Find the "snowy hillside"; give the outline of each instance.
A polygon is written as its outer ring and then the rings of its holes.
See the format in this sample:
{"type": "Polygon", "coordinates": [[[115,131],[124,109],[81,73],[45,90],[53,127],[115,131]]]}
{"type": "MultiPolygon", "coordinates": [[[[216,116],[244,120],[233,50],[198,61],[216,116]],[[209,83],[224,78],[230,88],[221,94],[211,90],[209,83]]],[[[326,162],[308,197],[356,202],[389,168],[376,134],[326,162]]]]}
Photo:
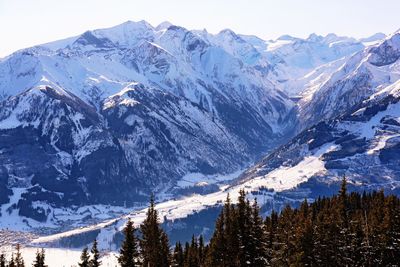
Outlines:
{"type": "MultiPolygon", "coordinates": [[[[288,203],[295,205],[305,198],[313,199],[321,195],[331,195],[337,192],[343,174],[348,178],[350,188],[357,191],[383,189],[387,192],[398,194],[400,188],[398,163],[400,128],[400,83],[398,82],[373,95],[359,107],[345,115],[334,120],[322,122],[311,128],[302,132],[290,142],[276,150],[253,167],[245,172],[230,186],[222,187],[219,192],[203,195],[194,195],[180,199],[161,202],[156,207],[161,217],[171,222],[177,221],[184,224],[186,216],[214,208],[222,203],[229,193],[232,197],[238,195],[239,190],[243,188],[249,193],[249,198],[257,198],[258,203],[268,210],[272,208],[279,209],[288,203]]],[[[103,249],[115,249],[116,245],[113,236],[117,235],[129,217],[137,224],[140,224],[145,216],[146,209],[139,209],[129,214],[103,223],[50,236],[37,238],[32,240],[34,245],[55,245],[66,244],[74,246],[71,240],[79,236],[83,241],[87,235],[92,234],[98,236],[103,249]]],[[[166,227],[171,231],[178,226],[170,225],[167,221],[166,227]]],[[[195,222],[201,230],[202,222],[195,222]]],[[[199,233],[207,234],[203,229],[199,233]]]]}
{"type": "Polygon", "coordinates": [[[285,169],[289,168],[295,170],[292,174],[284,178],[286,182],[291,179],[303,178],[297,190],[300,191],[305,190],[305,196],[314,197],[325,192],[329,192],[330,184],[335,183],[339,177],[345,175],[349,180],[354,190],[370,190],[380,188],[384,188],[386,192],[399,193],[398,159],[400,130],[398,121],[400,117],[400,107],[399,103],[400,81],[393,84],[372,95],[365,101],[351,111],[335,119],[321,122],[302,132],[287,144],[276,150],[242,175],[242,180],[251,182],[255,180],[275,180],[279,177],[273,175],[277,167],[285,169]],[[308,169],[300,166],[307,161],[307,167],[311,167],[313,173],[309,174],[308,169]],[[314,159],[317,163],[312,163],[314,159]]]}
{"type": "Polygon", "coordinates": [[[330,73],[305,89],[306,94],[299,104],[299,116],[302,127],[310,126],[322,119],[329,119],[345,112],[367,98],[372,94],[399,80],[400,76],[399,54],[400,48],[400,33],[397,32],[389,36],[378,44],[368,47],[352,56],[347,60],[339,63],[334,71],[330,71],[330,73]]]}
{"type": "MultiPolygon", "coordinates": [[[[344,174],[349,179],[349,187],[353,190],[361,191],[382,188],[387,192],[399,193],[400,184],[398,173],[398,161],[400,134],[400,82],[384,89],[381,93],[372,95],[362,106],[344,116],[332,121],[322,122],[298,135],[289,143],[279,148],[256,165],[245,172],[230,186],[225,186],[218,192],[205,195],[196,195],[159,203],[156,207],[161,217],[173,222],[186,217],[191,214],[216,207],[224,201],[229,193],[232,197],[238,195],[240,189],[244,188],[249,194],[248,198],[256,198],[262,207],[279,209],[285,204],[290,203],[294,205],[301,202],[305,197],[311,200],[321,194],[330,195],[335,193],[344,174]]],[[[140,224],[145,217],[146,209],[140,209],[127,215],[103,223],[50,236],[33,239],[33,244],[49,245],[72,244],[73,236],[83,238],[90,233],[98,236],[103,249],[116,249],[116,244],[113,237],[122,229],[127,218],[131,218],[136,224],[140,224]]],[[[200,228],[202,222],[197,222],[200,228]]]]}
{"type": "Polygon", "coordinates": [[[219,190],[215,185],[182,189],[178,184],[181,179],[195,173],[200,175],[219,176],[237,172],[248,166],[262,155],[287,139],[293,126],[292,113],[294,103],[255,66],[244,60],[239,42],[235,52],[230,48],[221,46],[222,36],[201,33],[165,23],[155,27],[143,21],[135,22],[129,21],[111,28],[89,31],[78,36],[18,51],[0,61],[0,152],[0,158],[4,164],[0,168],[1,197],[0,204],[9,205],[9,211],[42,222],[59,222],[54,216],[56,209],[87,205],[137,206],[146,201],[151,192],[173,196],[200,190],[207,192],[219,190]],[[10,204],[15,190],[22,192],[14,206],[10,204]]]}
{"type": "Polygon", "coordinates": [[[168,232],[184,232],[191,223],[198,233],[206,232],[227,195],[236,196],[242,187],[262,205],[264,212],[280,208],[287,203],[295,205],[304,199],[334,192],[342,174],[349,177],[351,186],[359,190],[382,188],[398,193],[398,162],[400,75],[400,33],[395,33],[387,37],[380,34],[358,40],[333,34],[322,36],[311,34],[306,40],[286,35],[274,40],[263,40],[255,36],[241,35],[227,29],[217,34],[187,29],[165,22],[155,27],[144,21],[136,22],[129,21],[111,28],[88,31],[80,35],[18,51],[0,60],[0,227],[33,234],[22,238],[31,244],[81,247],[98,237],[102,249],[116,250],[119,233],[128,217],[138,224],[143,220],[149,195],[154,192],[158,197],[157,208],[168,232]],[[196,216],[209,216],[210,220],[198,220],[196,216]]]}

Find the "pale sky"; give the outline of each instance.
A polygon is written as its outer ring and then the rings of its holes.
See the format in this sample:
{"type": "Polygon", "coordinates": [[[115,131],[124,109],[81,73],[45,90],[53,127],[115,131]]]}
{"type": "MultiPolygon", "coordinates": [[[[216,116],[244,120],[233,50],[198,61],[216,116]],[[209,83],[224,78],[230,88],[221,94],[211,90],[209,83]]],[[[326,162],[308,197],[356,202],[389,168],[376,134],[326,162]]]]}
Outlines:
{"type": "Polygon", "coordinates": [[[400,0],[23,0],[0,0],[0,57],[3,57],[19,49],[80,34],[87,30],[114,26],[128,20],[138,21],[145,20],[155,26],[164,21],[169,21],[174,24],[191,29],[202,29],[206,28],[209,32],[216,33],[228,27],[238,33],[256,35],[265,39],[274,39],[284,34],[288,34],[299,37],[307,37],[310,33],[325,34],[332,32],[341,35],[357,37],[365,37],[377,32],[392,33],[400,28],[400,0]]]}

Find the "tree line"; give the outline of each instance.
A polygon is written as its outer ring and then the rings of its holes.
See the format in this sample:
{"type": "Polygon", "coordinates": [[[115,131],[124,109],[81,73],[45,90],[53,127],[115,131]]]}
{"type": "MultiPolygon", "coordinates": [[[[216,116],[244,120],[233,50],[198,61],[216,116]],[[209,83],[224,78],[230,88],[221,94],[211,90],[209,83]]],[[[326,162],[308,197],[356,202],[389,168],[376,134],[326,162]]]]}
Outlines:
{"type": "MultiPolygon", "coordinates": [[[[385,196],[383,191],[366,193],[347,192],[347,183],[344,177],[339,193],[331,197],[320,197],[310,204],[305,199],[297,209],[287,206],[279,212],[272,211],[265,219],[260,214],[260,209],[256,201],[249,201],[244,190],[240,190],[236,205],[233,204],[228,194],[221,212],[216,221],[213,236],[207,245],[202,236],[193,236],[190,242],[183,243],[177,242],[171,251],[168,237],[160,225],[158,214],[152,197],[144,222],[136,229],[132,221],[128,220],[123,232],[125,237],[118,255],[118,261],[121,267],[143,266],[148,267],[201,267],[210,266],[214,267],[271,266],[400,266],[400,199],[393,195],[385,196]]],[[[90,254],[87,247],[83,249],[79,266],[84,267],[96,267],[101,265],[100,257],[95,240],[90,254]]],[[[0,267],[23,267],[23,260],[18,248],[17,253],[12,256],[14,265],[5,263],[4,255],[0,255],[0,267]]],[[[37,252],[35,267],[44,267],[44,250],[37,252]]]]}
{"type": "Polygon", "coordinates": [[[304,200],[299,207],[294,209],[287,205],[280,213],[274,211],[263,220],[259,215],[259,209],[256,202],[251,205],[245,198],[245,193],[241,190],[237,205],[232,205],[228,197],[222,211],[217,220],[214,234],[207,248],[207,254],[204,264],[195,266],[400,266],[400,199],[393,195],[385,196],[383,191],[366,193],[347,192],[347,182],[344,177],[339,193],[331,197],[318,198],[311,204],[304,200]]]}
{"type": "MultiPolygon", "coordinates": [[[[22,258],[21,248],[19,244],[17,244],[16,247],[16,252],[12,253],[11,257],[8,262],[4,254],[0,254],[0,267],[25,267],[25,263],[23,257],[22,258]]],[[[45,263],[45,251],[46,250],[42,249],[41,250],[37,250],[35,260],[33,264],[31,265],[34,267],[48,267],[45,263]]]]}

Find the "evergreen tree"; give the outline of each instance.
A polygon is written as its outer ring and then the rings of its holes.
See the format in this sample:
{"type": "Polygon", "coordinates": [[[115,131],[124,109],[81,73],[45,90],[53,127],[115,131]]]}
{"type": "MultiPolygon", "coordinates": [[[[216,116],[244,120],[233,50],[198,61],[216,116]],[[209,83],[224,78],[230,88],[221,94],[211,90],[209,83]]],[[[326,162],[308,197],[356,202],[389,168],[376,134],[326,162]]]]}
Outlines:
{"type": "Polygon", "coordinates": [[[45,250],[43,249],[39,250],[41,251],[37,250],[35,260],[33,264],[33,267],[47,267],[47,265],[45,265],[45,250]]]}
{"type": "Polygon", "coordinates": [[[93,256],[93,257],[90,261],[90,266],[93,267],[99,267],[101,264],[100,258],[100,254],[98,248],[98,243],[96,239],[95,239],[92,246],[91,252],[93,256]]]}
{"type": "Polygon", "coordinates": [[[198,252],[198,246],[196,238],[195,238],[193,234],[192,239],[190,246],[188,247],[188,251],[187,256],[185,260],[184,265],[186,267],[198,267],[200,266],[198,252]]]}
{"type": "MultiPolygon", "coordinates": [[[[214,233],[208,246],[204,247],[204,241],[193,236],[190,244],[186,242],[184,250],[179,242],[175,248],[173,256],[173,266],[195,267],[200,266],[226,267],[247,266],[383,266],[398,266],[400,255],[400,199],[395,196],[385,196],[383,191],[361,194],[354,192],[348,194],[347,189],[347,180],[343,178],[339,194],[331,197],[320,197],[310,204],[305,200],[296,210],[287,205],[279,214],[273,211],[265,219],[263,223],[256,200],[252,205],[245,197],[245,193],[241,189],[237,205],[233,205],[228,196],[221,212],[216,221],[214,233]],[[235,250],[239,255],[234,255],[235,250]]],[[[149,208],[148,217],[154,213],[149,208]]],[[[159,226],[151,228],[149,224],[147,229],[155,229],[159,226]]],[[[165,233],[163,238],[167,240],[165,233]]]]}
{"type": "Polygon", "coordinates": [[[384,215],[382,225],[382,230],[383,242],[384,246],[382,255],[384,255],[382,259],[382,264],[386,266],[393,266],[397,265],[400,258],[400,223],[399,200],[394,196],[388,196],[385,200],[384,211],[384,215]]]}
{"type": "Polygon", "coordinates": [[[256,198],[253,203],[251,216],[252,224],[251,222],[252,229],[251,227],[252,245],[254,250],[252,252],[252,266],[265,266],[268,264],[268,260],[266,243],[265,228],[264,230],[263,220],[259,214],[259,209],[256,198]]]}
{"type": "Polygon", "coordinates": [[[21,253],[21,249],[20,244],[17,244],[16,247],[16,252],[14,262],[15,260],[15,266],[18,267],[24,267],[24,261],[21,253]]]}
{"type": "Polygon", "coordinates": [[[277,233],[278,215],[273,209],[270,216],[265,219],[264,223],[265,227],[266,245],[266,252],[267,262],[271,264],[273,255],[273,252],[276,245],[277,233]]]}
{"type": "Polygon", "coordinates": [[[183,258],[183,265],[185,265],[185,263],[187,260],[189,256],[190,248],[190,244],[187,242],[185,242],[185,246],[183,250],[184,257],[183,258]]]}
{"type": "Polygon", "coordinates": [[[347,191],[347,182],[346,177],[343,177],[341,187],[339,193],[338,206],[337,204],[338,210],[338,216],[339,220],[337,225],[338,235],[339,236],[337,245],[338,249],[336,257],[338,264],[342,266],[346,266],[351,265],[351,256],[352,258],[351,251],[351,235],[349,227],[349,216],[348,211],[349,207],[347,191]]]}
{"type": "Polygon", "coordinates": [[[171,262],[171,253],[169,243],[168,235],[160,228],[159,227],[159,231],[161,232],[161,240],[160,245],[161,251],[160,260],[161,266],[170,266],[171,262]]]}
{"type": "Polygon", "coordinates": [[[224,219],[225,219],[223,232],[225,243],[224,264],[227,266],[237,266],[239,263],[239,239],[238,228],[237,213],[234,207],[231,202],[229,193],[225,202],[224,209],[224,219]]]}
{"type": "Polygon", "coordinates": [[[152,196],[150,201],[150,205],[147,212],[146,218],[140,227],[142,234],[142,239],[140,240],[140,244],[143,260],[143,265],[149,267],[166,267],[170,265],[170,254],[168,241],[168,237],[161,228],[159,224],[158,214],[155,209],[154,196],[152,196]]]}
{"type": "Polygon", "coordinates": [[[250,219],[251,209],[249,204],[246,200],[246,193],[242,188],[239,193],[237,208],[237,219],[238,227],[239,249],[239,266],[247,266],[252,260],[250,253],[251,253],[251,232],[250,234],[251,226],[250,219]]]}
{"type": "Polygon", "coordinates": [[[41,257],[40,252],[38,249],[36,252],[35,260],[33,264],[33,267],[41,267],[41,257]]]}
{"type": "Polygon", "coordinates": [[[301,206],[297,215],[298,219],[296,219],[297,223],[297,227],[295,229],[295,256],[294,261],[295,259],[294,265],[299,266],[311,266],[313,257],[312,253],[313,249],[313,231],[312,227],[310,211],[308,203],[306,199],[305,199],[301,206]]]}
{"type": "Polygon", "coordinates": [[[293,225],[295,213],[290,206],[286,206],[281,213],[280,216],[277,227],[277,242],[273,254],[272,265],[277,266],[290,266],[290,264],[293,260],[295,248],[294,237],[294,225],[293,225]]]}
{"type": "Polygon", "coordinates": [[[215,266],[217,267],[222,266],[226,266],[224,261],[225,257],[225,248],[224,243],[225,245],[224,226],[225,218],[224,214],[224,210],[222,210],[216,221],[216,224],[215,228],[214,233],[210,241],[206,260],[206,266],[215,266]]]}
{"type": "Polygon", "coordinates": [[[200,235],[199,239],[199,243],[198,252],[199,262],[200,266],[204,266],[205,258],[205,251],[204,240],[202,235],[200,235]]]}
{"type": "Polygon", "coordinates": [[[0,267],[6,267],[6,262],[5,255],[4,254],[0,254],[0,267]]]}
{"type": "Polygon", "coordinates": [[[82,251],[80,258],[81,262],[77,265],[79,265],[79,267],[90,267],[90,256],[89,254],[88,249],[86,246],[82,251]]]}
{"type": "Polygon", "coordinates": [[[129,219],[124,229],[125,240],[124,241],[120,250],[120,255],[118,259],[118,261],[121,265],[121,267],[129,267],[138,266],[139,264],[138,258],[139,258],[138,246],[138,242],[135,236],[135,229],[132,221],[129,219]]]}
{"type": "Polygon", "coordinates": [[[16,267],[15,261],[14,258],[14,253],[12,253],[10,261],[8,265],[8,267],[16,267]]]}
{"type": "Polygon", "coordinates": [[[364,234],[362,228],[362,224],[360,221],[361,215],[358,215],[354,220],[350,221],[350,238],[349,251],[350,259],[349,261],[351,266],[357,265],[357,263],[361,263],[363,261],[362,250],[362,245],[364,237],[364,234]]]}
{"type": "Polygon", "coordinates": [[[185,260],[182,246],[180,242],[177,242],[174,249],[172,260],[172,266],[175,267],[182,267],[184,266],[184,262],[185,260]]]}

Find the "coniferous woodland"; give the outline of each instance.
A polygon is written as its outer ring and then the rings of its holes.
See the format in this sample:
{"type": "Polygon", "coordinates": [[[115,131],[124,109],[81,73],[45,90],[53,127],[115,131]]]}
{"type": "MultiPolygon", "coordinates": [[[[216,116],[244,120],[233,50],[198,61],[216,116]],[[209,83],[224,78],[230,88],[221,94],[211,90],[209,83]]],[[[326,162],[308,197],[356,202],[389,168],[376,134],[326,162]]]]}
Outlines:
{"type": "MultiPolygon", "coordinates": [[[[345,178],[338,194],[332,197],[317,198],[312,204],[305,200],[296,210],[287,205],[280,213],[274,211],[264,219],[260,216],[260,210],[256,201],[247,201],[245,191],[240,191],[237,204],[233,204],[228,196],[215,225],[215,230],[210,242],[206,245],[202,236],[197,237],[193,236],[191,241],[184,244],[177,242],[172,250],[165,232],[161,229],[157,212],[154,206],[154,198],[151,199],[146,219],[140,226],[138,235],[132,221],[128,221],[124,231],[125,239],[122,245],[118,259],[120,266],[125,267],[139,266],[154,267],[164,266],[185,267],[219,266],[223,267],[250,266],[400,266],[400,199],[393,195],[385,196],[383,191],[367,193],[347,192],[345,178]]],[[[101,266],[96,240],[90,252],[87,247],[82,252],[80,266],[101,266]]],[[[3,255],[0,255],[0,267],[24,266],[19,247],[8,263],[3,255]]],[[[34,266],[46,266],[44,262],[44,249],[38,252],[34,266]]]]}

